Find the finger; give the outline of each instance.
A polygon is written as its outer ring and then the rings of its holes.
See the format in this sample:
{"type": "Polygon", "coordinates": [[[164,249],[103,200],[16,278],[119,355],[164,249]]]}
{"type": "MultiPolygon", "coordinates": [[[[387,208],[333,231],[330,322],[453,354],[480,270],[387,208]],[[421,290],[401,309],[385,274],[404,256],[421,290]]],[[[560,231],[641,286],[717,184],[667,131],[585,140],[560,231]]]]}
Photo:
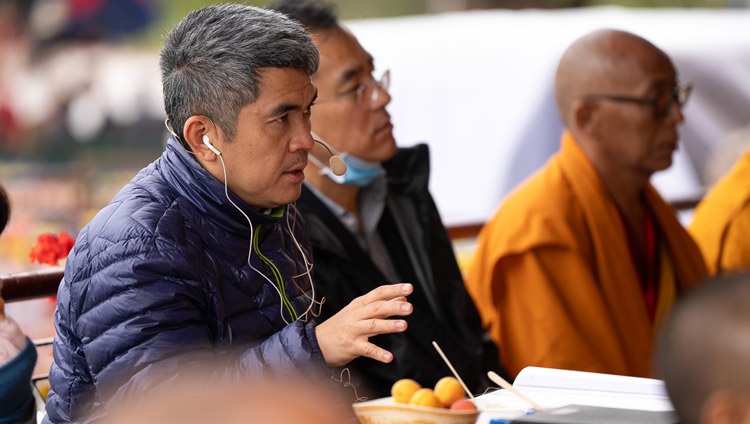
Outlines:
{"type": "Polygon", "coordinates": [[[364,342],[362,347],[359,353],[361,357],[367,357],[378,361],[384,363],[390,363],[393,359],[393,354],[390,352],[375,345],[375,344],[368,342],[364,342]]]}
{"type": "Polygon", "coordinates": [[[372,355],[368,354],[361,355],[375,360],[381,362],[385,364],[390,363],[393,359],[393,354],[384,349],[380,348],[376,346],[371,343],[368,343],[375,347],[373,350],[374,353],[372,355]]]}
{"type": "Polygon", "coordinates": [[[387,318],[393,316],[409,316],[413,311],[413,305],[405,300],[380,300],[364,306],[357,312],[357,316],[362,320],[387,318]]]}
{"type": "Polygon", "coordinates": [[[396,284],[380,286],[354,300],[362,306],[381,300],[388,300],[407,296],[413,292],[413,285],[409,283],[404,283],[400,284],[396,284]]]}
{"type": "Polygon", "coordinates": [[[407,321],[399,319],[372,319],[360,321],[355,325],[355,331],[362,337],[366,338],[382,334],[398,333],[406,331],[408,327],[407,321]]]}

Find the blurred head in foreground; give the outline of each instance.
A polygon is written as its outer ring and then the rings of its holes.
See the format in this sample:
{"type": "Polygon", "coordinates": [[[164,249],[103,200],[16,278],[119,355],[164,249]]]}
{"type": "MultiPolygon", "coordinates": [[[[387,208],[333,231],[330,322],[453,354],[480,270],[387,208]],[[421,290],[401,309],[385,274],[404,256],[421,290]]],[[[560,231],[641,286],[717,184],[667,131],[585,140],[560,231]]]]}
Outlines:
{"type": "Polygon", "coordinates": [[[279,424],[283,423],[316,424],[341,424],[355,421],[349,404],[344,402],[336,386],[315,384],[299,379],[267,377],[240,380],[220,378],[202,373],[192,373],[166,379],[158,385],[130,397],[121,399],[113,404],[106,418],[96,423],[101,424],[183,424],[187,423],[204,424],[279,424]]]}
{"type": "Polygon", "coordinates": [[[665,384],[675,409],[683,424],[750,423],[750,326],[750,273],[745,272],[713,278],[679,303],[662,328],[656,358],[658,371],[665,384]]]}

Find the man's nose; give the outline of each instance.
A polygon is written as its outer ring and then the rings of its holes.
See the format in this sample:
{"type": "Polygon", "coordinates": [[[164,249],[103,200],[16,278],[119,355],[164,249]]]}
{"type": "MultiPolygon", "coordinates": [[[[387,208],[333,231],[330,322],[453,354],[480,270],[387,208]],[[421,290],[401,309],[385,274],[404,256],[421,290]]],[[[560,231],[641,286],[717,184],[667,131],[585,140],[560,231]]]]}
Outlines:
{"type": "Polygon", "coordinates": [[[309,152],[314,148],[314,142],[309,127],[303,126],[297,132],[293,138],[290,147],[290,151],[295,151],[301,149],[309,152]]]}

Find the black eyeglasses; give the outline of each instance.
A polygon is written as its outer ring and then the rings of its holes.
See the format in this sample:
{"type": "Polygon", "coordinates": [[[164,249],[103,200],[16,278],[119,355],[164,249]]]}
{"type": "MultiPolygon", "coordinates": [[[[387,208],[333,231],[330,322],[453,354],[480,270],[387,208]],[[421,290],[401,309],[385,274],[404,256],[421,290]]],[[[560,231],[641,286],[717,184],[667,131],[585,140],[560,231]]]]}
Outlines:
{"type": "Polygon", "coordinates": [[[643,98],[616,95],[600,94],[589,95],[584,98],[590,100],[607,100],[617,102],[627,102],[645,105],[649,105],[653,107],[655,117],[660,119],[666,117],[669,113],[675,101],[681,108],[686,103],[692,90],[692,85],[688,83],[678,83],[669,91],[664,91],[656,96],[643,98]]]}

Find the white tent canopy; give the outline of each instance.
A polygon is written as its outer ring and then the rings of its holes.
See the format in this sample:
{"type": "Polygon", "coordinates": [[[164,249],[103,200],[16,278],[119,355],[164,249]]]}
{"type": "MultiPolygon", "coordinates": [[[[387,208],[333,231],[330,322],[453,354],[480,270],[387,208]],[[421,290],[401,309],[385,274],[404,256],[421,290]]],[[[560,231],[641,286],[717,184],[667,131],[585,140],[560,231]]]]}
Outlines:
{"type": "Polygon", "coordinates": [[[732,130],[750,124],[750,9],[633,9],[603,7],[565,10],[479,11],[345,22],[375,59],[377,69],[391,68],[393,101],[389,107],[395,126],[394,131],[399,144],[405,146],[425,141],[430,145],[432,158],[431,188],[446,225],[457,225],[481,222],[490,217],[506,193],[544,163],[558,147],[561,125],[554,105],[552,84],[557,61],[564,50],[572,41],[591,30],[608,27],[627,30],[645,37],[664,50],[673,58],[681,79],[695,84],[692,96],[684,112],[687,120],[681,128],[682,143],[671,169],[654,176],[654,184],[670,201],[694,196],[704,190],[701,174],[708,158],[732,130]]]}

